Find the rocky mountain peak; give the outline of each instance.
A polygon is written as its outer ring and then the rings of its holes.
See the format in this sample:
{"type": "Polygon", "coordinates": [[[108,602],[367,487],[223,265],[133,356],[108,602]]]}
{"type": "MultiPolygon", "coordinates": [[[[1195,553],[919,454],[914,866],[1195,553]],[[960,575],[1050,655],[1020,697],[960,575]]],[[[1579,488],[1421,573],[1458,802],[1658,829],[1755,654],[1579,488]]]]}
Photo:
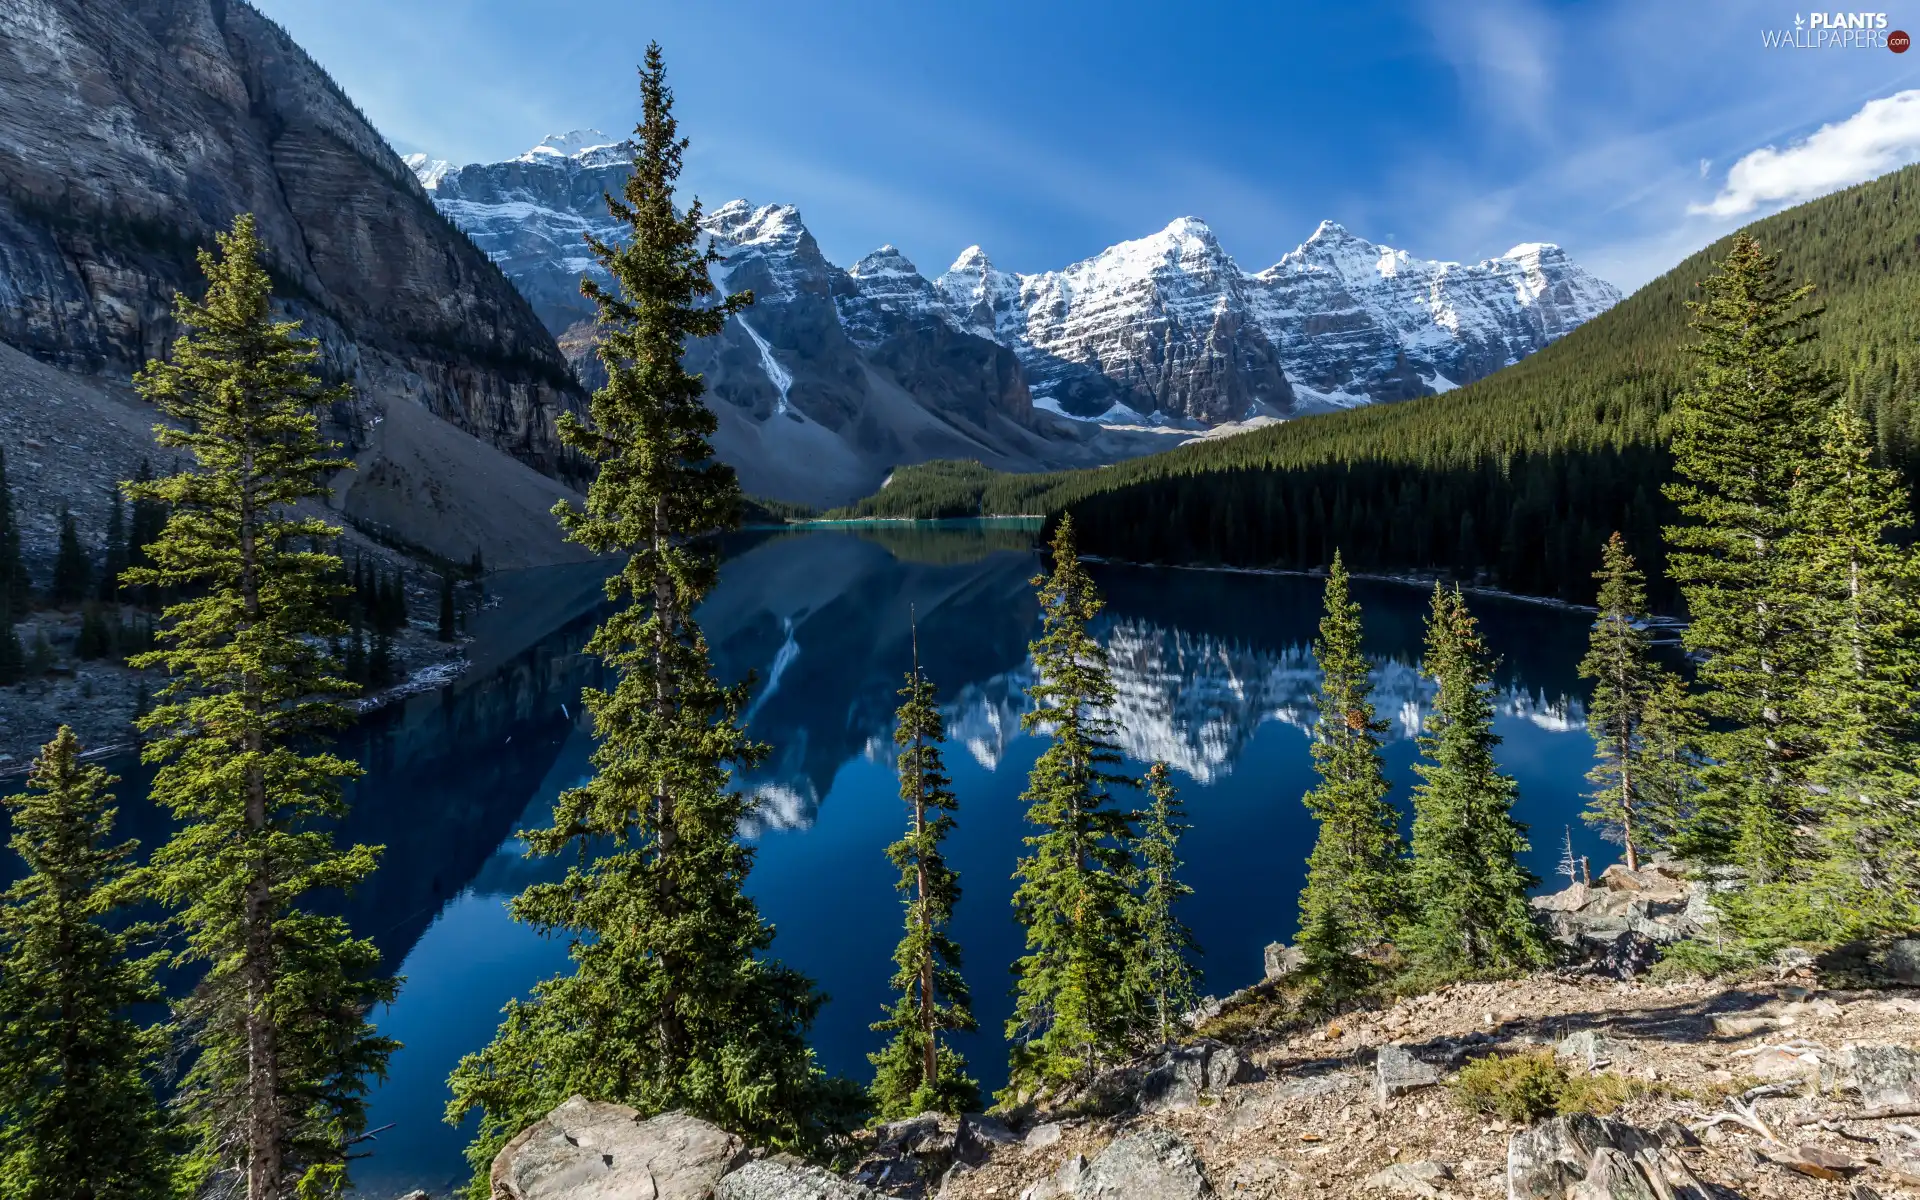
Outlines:
{"type": "Polygon", "coordinates": [[[424,189],[431,191],[435,190],[441,181],[448,173],[457,169],[455,165],[448,160],[430,158],[426,153],[413,153],[403,157],[402,161],[414,174],[424,189]]]}
{"type": "Polygon", "coordinates": [[[624,141],[613,138],[596,129],[576,129],[563,134],[548,135],[535,146],[517,157],[514,161],[537,162],[579,157],[595,150],[614,149],[624,150],[624,141]]]}
{"type": "Polygon", "coordinates": [[[913,263],[909,260],[892,244],[887,244],[863,257],[848,269],[848,274],[863,281],[890,276],[911,276],[926,282],[913,263]]]}

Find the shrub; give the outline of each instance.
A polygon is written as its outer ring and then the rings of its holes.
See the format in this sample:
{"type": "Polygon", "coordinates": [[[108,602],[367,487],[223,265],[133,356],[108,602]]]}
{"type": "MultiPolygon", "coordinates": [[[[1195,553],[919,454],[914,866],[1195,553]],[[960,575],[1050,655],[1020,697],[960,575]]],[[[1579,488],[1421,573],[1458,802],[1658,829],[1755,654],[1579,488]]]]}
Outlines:
{"type": "Polygon", "coordinates": [[[1577,1075],[1569,1071],[1549,1049],[1514,1055],[1482,1058],[1461,1069],[1451,1085],[1457,1100],[1469,1110],[1497,1116],[1514,1123],[1529,1123],[1543,1118],[1573,1113],[1612,1114],[1629,1100],[1661,1090],[1660,1085],[1611,1072],[1577,1075]]]}

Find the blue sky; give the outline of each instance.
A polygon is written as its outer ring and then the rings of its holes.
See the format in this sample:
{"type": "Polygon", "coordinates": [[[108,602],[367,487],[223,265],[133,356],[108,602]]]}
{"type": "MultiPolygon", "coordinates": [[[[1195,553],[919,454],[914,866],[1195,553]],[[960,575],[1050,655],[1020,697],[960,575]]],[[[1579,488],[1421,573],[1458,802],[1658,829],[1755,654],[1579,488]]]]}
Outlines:
{"type": "MultiPolygon", "coordinates": [[[[1788,203],[1920,158],[1919,82],[1920,54],[1882,49],[1763,49],[1761,30],[1793,26],[1793,3],[1644,0],[1591,3],[1486,0],[1270,3],[873,0],[833,4],[752,0],[255,0],[336,76],[398,149],[466,162],[509,158],[549,134],[587,125],[622,135],[636,120],[635,64],[649,37],[661,41],[691,149],[684,183],[711,204],[735,197],[796,203],[830,259],[843,265],[890,241],[931,275],[976,242],[1005,270],[1056,268],[1189,214],[1205,218],[1244,268],[1266,267],[1327,218],[1425,257],[1476,260],[1525,241],[1554,241],[1613,282],[1633,288],[1724,231],[1788,203]]],[[[1890,28],[1920,29],[1919,6],[1888,13],[1890,28]]]]}

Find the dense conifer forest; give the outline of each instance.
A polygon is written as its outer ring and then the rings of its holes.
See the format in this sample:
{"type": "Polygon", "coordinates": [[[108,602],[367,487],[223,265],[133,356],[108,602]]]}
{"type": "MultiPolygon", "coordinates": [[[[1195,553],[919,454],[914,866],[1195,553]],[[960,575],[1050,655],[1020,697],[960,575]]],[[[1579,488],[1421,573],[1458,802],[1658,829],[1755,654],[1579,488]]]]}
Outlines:
{"type": "MultiPolygon", "coordinates": [[[[1731,238],[1716,242],[1539,354],[1447,395],[1308,418],[1098,469],[1009,476],[972,463],[940,462],[897,470],[887,488],[838,515],[939,517],[1074,512],[1085,552],[1132,560],[1298,568],[1325,567],[1337,547],[1355,572],[1437,571],[1526,593],[1590,603],[1600,545],[1617,529],[1641,559],[1655,609],[1676,607],[1656,531],[1674,515],[1661,493],[1672,472],[1667,449],[1671,405],[1690,370],[1686,302],[1729,251],[1731,238]]],[[[1920,459],[1920,417],[1915,398],[1916,326],[1920,324],[1920,167],[1911,167],[1756,222],[1747,229],[1797,281],[1812,282],[1824,310],[1814,354],[1839,379],[1871,432],[1878,454],[1912,479],[1920,459]]]]}

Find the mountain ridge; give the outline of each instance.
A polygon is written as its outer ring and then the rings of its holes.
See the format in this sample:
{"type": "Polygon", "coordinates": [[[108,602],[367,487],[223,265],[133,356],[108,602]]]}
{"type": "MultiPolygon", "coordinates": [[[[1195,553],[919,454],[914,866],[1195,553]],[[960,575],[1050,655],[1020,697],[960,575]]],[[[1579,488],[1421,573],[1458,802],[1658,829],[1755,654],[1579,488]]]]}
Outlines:
{"type": "MultiPolygon", "coordinates": [[[[1583,270],[1555,243],[1525,243],[1478,263],[1423,259],[1360,237],[1334,221],[1322,221],[1302,244],[1259,272],[1242,271],[1203,219],[1183,215],[1156,231],[1050,272],[1002,273],[981,245],[968,246],[939,277],[910,270],[922,283],[877,300],[935,314],[959,329],[1006,345],[1020,355],[1040,407],[1074,419],[1215,425],[1260,414],[1286,416],[1447,390],[1535,352],[1620,299],[1618,290],[1583,270]],[[1136,349],[1127,335],[1144,331],[1144,345],[1136,349]]],[[[500,163],[454,166],[418,153],[407,160],[445,213],[491,249],[557,334],[593,314],[569,284],[598,267],[577,250],[580,233],[617,233],[600,208],[599,191],[617,189],[625,174],[624,143],[593,129],[550,135],[533,149],[500,163]],[[559,189],[529,177],[528,167],[560,173],[568,183],[559,189]]],[[[763,208],[735,199],[709,212],[708,217],[763,208]]],[[[865,291],[874,276],[849,267],[844,273],[865,291]]],[[[805,227],[793,205],[774,205],[786,218],[805,227]]],[[[886,253],[906,263],[895,247],[884,246],[854,266],[886,253]]]]}

